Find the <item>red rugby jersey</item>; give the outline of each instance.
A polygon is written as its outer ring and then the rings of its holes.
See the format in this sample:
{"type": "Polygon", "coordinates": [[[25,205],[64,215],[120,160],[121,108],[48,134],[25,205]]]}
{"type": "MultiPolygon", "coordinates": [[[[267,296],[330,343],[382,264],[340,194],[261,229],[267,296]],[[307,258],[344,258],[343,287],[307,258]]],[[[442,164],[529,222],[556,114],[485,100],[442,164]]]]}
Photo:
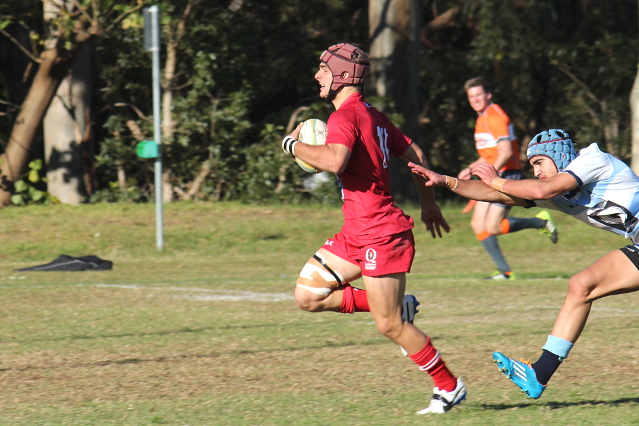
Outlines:
{"type": "Polygon", "coordinates": [[[400,157],[413,142],[389,121],[388,117],[365,102],[361,94],[357,93],[348,97],[336,111],[329,116],[327,144],[336,143],[347,146],[352,153],[344,171],[337,174],[342,193],[344,220],[342,232],[362,240],[391,235],[410,229],[414,226],[413,220],[394,204],[390,191],[388,163],[389,156],[400,157]]]}

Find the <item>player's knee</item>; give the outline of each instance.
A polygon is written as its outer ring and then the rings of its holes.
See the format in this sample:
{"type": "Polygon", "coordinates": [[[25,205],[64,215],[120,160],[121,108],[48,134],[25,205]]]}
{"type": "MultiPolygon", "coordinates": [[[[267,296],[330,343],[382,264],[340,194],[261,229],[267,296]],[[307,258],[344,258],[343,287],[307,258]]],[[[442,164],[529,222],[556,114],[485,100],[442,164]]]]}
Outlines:
{"type": "Polygon", "coordinates": [[[318,311],[319,307],[319,303],[316,301],[307,298],[301,297],[297,297],[296,295],[295,300],[295,302],[298,308],[305,311],[310,312],[314,312],[318,311]]]}
{"type": "Polygon", "coordinates": [[[482,219],[481,221],[474,219],[472,219],[470,224],[472,229],[475,234],[479,234],[485,231],[484,223],[482,219]]]}
{"type": "Polygon", "coordinates": [[[318,258],[319,254],[316,253],[315,258],[306,264],[300,273],[295,292],[295,301],[298,307],[306,311],[314,312],[323,310],[323,305],[322,301],[328,297],[333,291],[345,282],[344,278],[337,272],[332,269],[325,262],[324,258],[318,258]]]}
{"type": "Polygon", "coordinates": [[[582,272],[572,276],[569,280],[568,286],[569,288],[568,293],[570,297],[588,300],[594,288],[592,281],[587,273],[582,272]]]}
{"type": "Polygon", "coordinates": [[[312,311],[313,305],[313,303],[311,299],[305,294],[300,292],[296,289],[294,296],[295,302],[298,308],[299,308],[305,311],[312,311]]]}
{"type": "Polygon", "coordinates": [[[378,332],[390,339],[394,341],[402,333],[403,321],[399,318],[384,318],[376,320],[376,325],[378,332]]]}
{"type": "MultiPolygon", "coordinates": [[[[303,285],[297,284],[297,287],[295,287],[295,303],[297,307],[305,311],[312,312],[317,312],[320,308],[322,300],[326,298],[326,295],[318,294],[315,290],[303,285]]],[[[328,290],[328,294],[330,294],[330,289],[325,289],[328,290]]]]}
{"type": "Polygon", "coordinates": [[[311,312],[317,312],[322,310],[322,302],[333,290],[326,288],[314,288],[303,285],[297,284],[294,297],[295,297],[295,303],[300,309],[311,312]]]}

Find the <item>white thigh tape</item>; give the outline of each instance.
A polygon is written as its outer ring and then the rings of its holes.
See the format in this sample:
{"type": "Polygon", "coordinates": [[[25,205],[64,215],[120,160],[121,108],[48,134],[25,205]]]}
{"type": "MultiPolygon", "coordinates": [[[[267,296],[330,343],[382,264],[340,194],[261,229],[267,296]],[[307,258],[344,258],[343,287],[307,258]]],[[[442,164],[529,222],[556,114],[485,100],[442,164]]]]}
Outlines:
{"type": "Polygon", "coordinates": [[[330,288],[320,288],[312,287],[300,284],[296,285],[307,290],[315,294],[325,296],[329,295],[332,291],[330,288]]]}
{"type": "MultiPolygon", "coordinates": [[[[312,264],[306,263],[301,272],[300,273],[300,277],[315,281],[317,281],[318,276],[326,282],[332,284],[338,284],[334,276],[327,271],[322,267],[317,266],[312,264]]],[[[343,278],[338,274],[339,279],[343,278]]]]}
{"type": "MultiPolygon", "coordinates": [[[[330,270],[330,267],[324,256],[320,253],[316,252],[314,256],[315,256],[321,260],[321,262],[325,268],[329,268],[330,270]]],[[[345,283],[345,279],[344,278],[339,272],[332,269],[331,268],[332,273],[334,273],[336,277],[340,280],[339,284],[341,284],[345,283]]]]}

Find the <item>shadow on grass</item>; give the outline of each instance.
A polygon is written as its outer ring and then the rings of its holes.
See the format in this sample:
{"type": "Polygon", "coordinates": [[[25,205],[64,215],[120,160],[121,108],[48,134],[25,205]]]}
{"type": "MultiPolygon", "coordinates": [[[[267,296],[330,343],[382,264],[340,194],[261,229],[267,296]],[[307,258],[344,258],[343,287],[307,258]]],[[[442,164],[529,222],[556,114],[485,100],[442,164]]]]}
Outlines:
{"type": "Polygon", "coordinates": [[[578,407],[604,405],[619,405],[632,403],[639,404],[639,397],[633,398],[623,398],[612,400],[588,400],[573,402],[555,402],[533,403],[507,404],[479,404],[483,409],[490,410],[508,410],[516,408],[520,408],[520,409],[532,407],[545,407],[553,410],[570,407],[578,407]]]}
{"type": "Polygon", "coordinates": [[[40,339],[14,340],[0,340],[0,344],[8,342],[15,343],[53,342],[63,341],[84,340],[119,338],[157,336],[164,336],[178,334],[198,333],[219,330],[243,329],[266,328],[293,328],[300,324],[290,323],[292,324],[267,324],[245,325],[230,325],[205,327],[195,328],[187,327],[171,330],[148,332],[137,332],[114,334],[78,335],[61,336],[56,338],[40,339]]]}
{"type": "Polygon", "coordinates": [[[222,356],[236,356],[257,354],[264,353],[270,353],[304,351],[314,351],[327,348],[338,348],[360,346],[375,346],[388,344],[388,340],[383,339],[377,340],[369,340],[357,342],[348,341],[344,342],[325,342],[322,344],[294,347],[252,350],[235,350],[215,352],[200,354],[182,354],[171,356],[165,356],[145,358],[124,358],[115,360],[99,361],[84,363],[74,363],[42,366],[40,365],[32,365],[24,367],[14,368],[10,367],[6,368],[0,368],[0,372],[13,371],[42,370],[53,370],[61,368],[78,368],[95,367],[115,365],[153,363],[169,362],[187,359],[197,359],[216,358],[222,356]]]}
{"type": "Polygon", "coordinates": [[[214,329],[219,329],[219,327],[210,327],[194,328],[187,327],[179,329],[166,331],[146,332],[125,333],[117,334],[78,335],[61,336],[57,338],[41,339],[15,340],[4,340],[1,342],[23,343],[46,342],[52,342],[82,340],[88,340],[116,338],[140,337],[147,336],[163,336],[177,334],[192,333],[196,333],[213,330],[214,329]]]}
{"type": "MultiPolygon", "coordinates": [[[[412,276],[418,278],[457,281],[467,281],[483,283],[502,284],[512,284],[514,281],[501,281],[487,280],[486,277],[489,274],[464,274],[454,273],[452,274],[420,274],[422,275],[415,274],[412,276]]],[[[561,272],[544,272],[540,273],[532,272],[526,272],[522,273],[517,273],[514,282],[536,280],[557,280],[557,281],[569,279],[575,273],[561,272]]]]}
{"type": "MultiPolygon", "coordinates": [[[[25,339],[21,340],[15,339],[0,339],[0,343],[24,343],[47,342],[53,342],[83,340],[110,339],[114,339],[134,337],[163,336],[179,334],[200,333],[221,330],[267,329],[277,328],[281,330],[288,329],[306,328],[311,323],[300,321],[299,322],[283,323],[258,324],[244,325],[229,325],[202,327],[197,328],[187,327],[180,328],[173,330],[169,330],[146,332],[136,332],[113,334],[77,335],[59,336],[61,337],[42,339],[25,339]]],[[[431,338],[440,338],[438,336],[431,334],[431,338]]],[[[345,346],[351,346],[351,343],[345,342],[345,346]]],[[[339,337],[340,333],[335,333],[336,337],[339,337]]],[[[380,339],[384,342],[388,342],[386,339],[380,339]]],[[[326,325],[330,327],[331,323],[326,325]]],[[[327,347],[332,345],[328,343],[327,347]]],[[[335,344],[339,346],[342,344],[335,344]]]]}

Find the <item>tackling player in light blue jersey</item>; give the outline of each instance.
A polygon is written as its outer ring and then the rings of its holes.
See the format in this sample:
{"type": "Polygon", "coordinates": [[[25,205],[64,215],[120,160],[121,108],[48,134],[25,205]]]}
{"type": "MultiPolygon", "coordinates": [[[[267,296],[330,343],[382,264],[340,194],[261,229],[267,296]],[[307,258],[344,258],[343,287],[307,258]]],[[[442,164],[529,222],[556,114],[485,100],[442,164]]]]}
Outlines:
{"type": "Polygon", "coordinates": [[[591,226],[604,229],[624,236],[638,245],[637,234],[639,230],[637,226],[639,207],[639,178],[626,164],[609,154],[601,152],[596,142],[580,151],[579,156],[567,166],[563,172],[571,175],[579,185],[569,193],[546,200],[535,200],[533,204],[537,206],[561,211],[578,219],[591,226]]]}
{"type": "Polygon", "coordinates": [[[607,254],[589,267],[569,279],[569,291],[540,357],[535,363],[514,360],[498,352],[493,353],[493,357],[500,370],[531,398],[540,398],[551,377],[569,353],[585,326],[593,301],[611,295],[639,291],[639,178],[625,163],[604,152],[594,143],[576,154],[573,143],[567,132],[559,129],[551,129],[538,134],[529,143],[527,155],[537,179],[507,180],[499,177],[496,170],[488,163],[480,163],[471,171],[482,181],[458,180],[453,177],[440,175],[417,165],[408,163],[413,172],[427,179],[426,186],[444,186],[458,194],[471,199],[527,207],[537,206],[564,212],[589,225],[621,235],[630,240],[631,244],[607,254]]]}

